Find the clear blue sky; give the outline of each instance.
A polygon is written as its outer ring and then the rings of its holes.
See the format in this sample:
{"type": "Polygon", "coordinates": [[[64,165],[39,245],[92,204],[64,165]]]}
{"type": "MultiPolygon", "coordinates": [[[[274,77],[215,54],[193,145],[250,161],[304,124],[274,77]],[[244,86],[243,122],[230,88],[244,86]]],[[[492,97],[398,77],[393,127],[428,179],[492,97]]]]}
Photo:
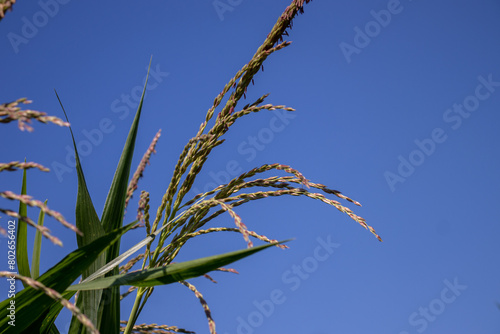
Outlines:
{"type": "MultiPolygon", "coordinates": [[[[194,186],[201,190],[212,182],[224,182],[224,174],[242,172],[265,163],[286,163],[303,172],[307,178],[341,191],[364,204],[361,208],[350,206],[383,236],[383,243],[335,208],[306,198],[276,198],[252,203],[236,209],[248,227],[275,239],[295,238],[287,251],[271,249],[233,265],[241,274],[213,273],[218,285],[202,278],[190,280],[204,295],[212,310],[219,334],[281,333],[322,334],[339,333],[455,333],[498,333],[500,329],[500,282],[499,255],[500,121],[500,2],[492,0],[470,1],[326,1],[316,0],[305,6],[305,14],[297,17],[288,39],[293,45],[269,57],[247,94],[248,103],[269,92],[268,103],[285,104],[298,110],[288,118],[265,111],[239,120],[225,136],[227,142],[215,149],[194,186]]],[[[159,127],[163,134],[139,187],[151,193],[151,208],[155,212],[185,142],[195,134],[209,107],[226,82],[249,60],[290,1],[217,1],[227,9],[218,12],[212,1],[101,2],[97,5],[74,1],[19,1],[0,24],[0,102],[26,97],[34,101],[31,108],[62,117],[53,89],[57,89],[68,112],[78,143],[87,149],[82,161],[92,198],[100,213],[135,110],[135,97],[142,83],[151,54],[154,72],[145,101],[136,151],[135,167],[159,127]]],[[[66,162],[70,140],[69,130],[52,125],[35,124],[34,133],[20,133],[14,124],[0,126],[1,161],[34,160],[52,169],[51,173],[28,172],[28,192],[58,210],[73,223],[77,181],[75,172],[66,162]]],[[[170,324],[207,334],[208,328],[200,303],[184,285],[159,286],[137,322],[170,324]]],[[[246,247],[242,237],[235,235],[205,236],[186,245],[178,260],[187,260],[246,247]]],[[[49,218],[45,224],[65,242],[63,250],[44,240],[42,271],[49,268],[77,246],[74,234],[49,218]]],[[[0,188],[20,192],[21,172],[0,174],[0,188]]],[[[129,235],[122,243],[122,249],[137,242],[144,232],[129,235]]],[[[210,226],[234,226],[230,216],[222,216],[210,226]]],[[[56,324],[64,334],[70,317],[67,311],[56,324]]],[[[122,319],[127,317],[133,300],[130,296],[122,305],[122,319]]],[[[136,195],[125,221],[132,221],[138,199],[136,195]]],[[[2,200],[2,205],[16,209],[18,205],[2,200]]]]}

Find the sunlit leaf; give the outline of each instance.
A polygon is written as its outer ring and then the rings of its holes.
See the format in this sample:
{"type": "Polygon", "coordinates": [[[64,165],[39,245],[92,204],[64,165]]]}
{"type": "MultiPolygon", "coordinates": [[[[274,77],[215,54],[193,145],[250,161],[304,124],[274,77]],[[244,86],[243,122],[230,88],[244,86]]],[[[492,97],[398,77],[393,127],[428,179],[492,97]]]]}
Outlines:
{"type": "Polygon", "coordinates": [[[84,283],[70,286],[67,291],[82,290],[101,289],[114,286],[127,285],[142,287],[148,287],[169,284],[183,280],[200,276],[206,273],[244,258],[262,250],[288,241],[289,240],[245,249],[227,253],[184,262],[171,264],[160,268],[148,269],[136,272],[111,276],[84,283]]]}

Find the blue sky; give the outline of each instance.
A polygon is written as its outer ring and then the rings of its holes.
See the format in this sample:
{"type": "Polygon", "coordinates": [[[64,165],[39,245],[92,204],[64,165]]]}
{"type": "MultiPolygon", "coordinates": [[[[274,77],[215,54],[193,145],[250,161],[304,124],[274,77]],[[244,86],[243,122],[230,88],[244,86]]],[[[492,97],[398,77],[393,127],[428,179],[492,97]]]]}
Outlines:
{"type": "MultiPolygon", "coordinates": [[[[218,285],[202,278],[190,280],[202,292],[212,310],[219,334],[294,333],[320,334],[339,333],[498,333],[500,326],[500,271],[498,263],[500,161],[498,152],[500,92],[500,3],[496,1],[324,1],[316,0],[305,6],[305,14],[296,17],[289,38],[293,44],[269,57],[247,93],[247,104],[270,92],[267,103],[284,104],[297,110],[288,115],[263,111],[240,119],[225,136],[226,142],[215,150],[193,187],[201,190],[264,163],[285,163],[299,170],[309,179],[337,189],[364,204],[361,208],[349,206],[375,228],[385,242],[380,243],[373,235],[333,207],[305,198],[276,198],[250,203],[236,210],[249,228],[275,239],[295,238],[288,250],[270,249],[233,265],[241,274],[213,273],[218,285]]],[[[1,22],[0,57],[2,61],[0,99],[2,103],[25,96],[34,101],[31,108],[63,117],[52,89],[56,88],[65,106],[81,150],[83,167],[96,210],[101,212],[135,110],[136,94],[143,81],[151,54],[153,71],[143,110],[136,150],[135,167],[158,129],[163,129],[156,151],[138,187],[151,192],[151,206],[154,213],[170,179],[177,158],[187,140],[194,136],[210,105],[225,84],[251,57],[290,1],[170,1],[103,3],[96,7],[78,1],[44,0],[37,2],[19,1],[1,22]]],[[[21,160],[36,161],[52,169],[51,173],[28,172],[28,192],[74,222],[77,179],[68,157],[69,130],[52,125],[35,124],[34,133],[21,133],[14,124],[4,125],[0,134],[2,162],[21,160]]],[[[158,287],[137,322],[175,325],[201,333],[209,332],[203,311],[194,295],[181,284],[158,287]]],[[[187,260],[242,248],[246,245],[240,235],[204,236],[187,244],[177,260],[187,260]]],[[[42,270],[46,270],[77,246],[74,234],[49,218],[45,224],[64,241],[64,249],[44,241],[42,270]]],[[[0,173],[0,188],[20,192],[21,172],[0,173]]],[[[142,231],[128,235],[122,242],[122,250],[143,238],[142,231]]],[[[234,226],[230,216],[222,216],[210,226],[234,226]]],[[[66,311],[56,323],[65,334],[70,317],[66,311]]],[[[133,301],[131,296],[122,303],[122,318],[127,318],[133,301]]],[[[125,221],[132,221],[138,199],[136,195],[125,221]]],[[[2,201],[2,205],[17,209],[17,204],[2,201]]]]}

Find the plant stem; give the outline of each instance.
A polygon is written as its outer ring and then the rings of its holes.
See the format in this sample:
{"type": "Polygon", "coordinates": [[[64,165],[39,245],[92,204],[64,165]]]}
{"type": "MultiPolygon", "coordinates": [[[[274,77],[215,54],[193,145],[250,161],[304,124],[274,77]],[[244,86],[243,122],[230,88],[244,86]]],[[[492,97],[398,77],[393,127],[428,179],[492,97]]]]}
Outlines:
{"type": "Polygon", "coordinates": [[[129,317],[126,328],[125,329],[124,334],[131,334],[134,325],[137,317],[138,316],[137,312],[144,292],[144,288],[139,288],[138,287],[135,301],[129,317]]]}

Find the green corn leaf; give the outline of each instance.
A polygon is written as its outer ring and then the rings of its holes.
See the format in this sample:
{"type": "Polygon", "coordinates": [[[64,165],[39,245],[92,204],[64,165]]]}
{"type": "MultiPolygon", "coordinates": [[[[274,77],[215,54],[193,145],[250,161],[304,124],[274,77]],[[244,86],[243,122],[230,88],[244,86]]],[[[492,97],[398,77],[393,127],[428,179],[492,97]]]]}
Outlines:
{"type": "MultiPolygon", "coordinates": [[[[119,240],[121,236],[137,223],[135,222],[115,230],[98,239],[86,246],[79,248],[68,255],[37,279],[38,281],[60,293],[62,293],[81,275],[84,270],[94,262],[97,257],[114,243],[119,240]]],[[[7,316],[9,313],[8,307],[11,299],[7,299],[0,303],[0,334],[7,333],[38,333],[40,329],[31,327],[34,324],[40,323],[45,315],[47,310],[57,302],[45,294],[41,291],[28,286],[16,294],[15,302],[16,312],[15,316],[17,320],[15,328],[7,323],[11,319],[7,316]]]]}
{"type": "MultiPolygon", "coordinates": [[[[28,255],[27,240],[27,225],[24,221],[18,220],[17,232],[16,241],[16,253],[18,270],[20,275],[31,277],[29,265],[28,255]]],[[[21,195],[26,195],[27,189],[26,173],[26,169],[23,169],[23,175],[21,195]]],[[[27,205],[21,202],[20,201],[19,210],[19,215],[22,217],[27,217],[27,205]]]]}
{"type": "Polygon", "coordinates": [[[200,276],[206,273],[244,258],[269,247],[289,241],[286,240],[281,242],[259,246],[218,255],[198,259],[185,262],[172,264],[159,268],[148,269],[136,272],[97,279],[89,282],[73,285],[68,288],[67,291],[82,290],[101,289],[115,286],[126,285],[141,287],[148,287],[169,284],[183,280],[200,276]]]}
{"type": "MultiPolygon", "coordinates": [[[[151,59],[143,91],[135,117],[132,124],[125,144],[107,197],[101,219],[102,225],[105,231],[111,230],[121,226],[123,219],[125,208],[125,202],[133,155],[140,117],[151,65],[151,59]]],[[[99,331],[102,333],[119,333],[120,309],[120,293],[118,288],[111,288],[102,292],[107,296],[106,300],[101,300],[98,315],[107,321],[98,321],[99,331]]],[[[111,261],[119,256],[120,242],[118,242],[108,249],[106,262],[111,261]]],[[[107,275],[115,275],[119,272],[117,267],[107,275]]]]}
{"type": "MultiPolygon", "coordinates": [[[[57,303],[52,305],[49,309],[45,310],[33,323],[31,323],[29,327],[25,329],[22,333],[26,333],[53,334],[61,334],[57,328],[54,323],[55,319],[61,311],[63,307],[60,303],[57,303]],[[53,318],[50,318],[51,312],[55,307],[59,307],[57,309],[57,314],[53,314],[53,318]],[[47,327],[46,325],[50,325],[47,327]]],[[[69,293],[63,294],[63,298],[67,300],[72,297],[76,292],[72,290],[71,295],[69,293]],[[67,295],[69,298],[66,298],[67,295]]]]}
{"type": "MultiPolygon", "coordinates": [[[[42,237],[42,233],[38,230],[37,229],[35,236],[33,251],[32,259],[31,272],[31,277],[36,280],[39,276],[39,269],[41,250],[42,237]]],[[[42,227],[44,223],[44,218],[45,214],[41,209],[39,215],[39,216],[37,224],[42,227]]],[[[47,199],[44,203],[45,206],[47,203],[47,199]]]]}
{"type": "MultiPolygon", "coordinates": [[[[78,179],[78,185],[76,207],[75,211],[76,217],[76,226],[83,234],[83,236],[77,235],[77,243],[79,247],[86,246],[98,238],[104,235],[105,233],[94,207],[87,187],[83,170],[80,160],[73,132],[71,126],[69,128],[75,152],[76,168],[78,179]]],[[[83,292],[78,299],[77,303],[77,307],[81,309],[83,313],[87,315],[94,324],[97,324],[98,316],[98,309],[102,295],[102,291],[83,292]]],[[[82,274],[83,280],[101,267],[107,262],[103,252],[82,274]]],[[[73,318],[71,324],[69,333],[77,333],[84,328],[77,319],[73,318]]],[[[62,103],[56,91],[55,92],[67,121],[69,120],[62,103]]]]}
{"type": "MultiPolygon", "coordinates": [[[[63,307],[60,303],[57,303],[52,305],[48,311],[41,317],[41,324],[37,327],[33,328],[40,328],[39,330],[40,334],[59,334],[58,330],[54,323],[56,319],[61,311],[63,307]]],[[[73,297],[76,291],[70,291],[68,292],[64,292],[62,295],[64,299],[69,300],[73,297]]]]}

